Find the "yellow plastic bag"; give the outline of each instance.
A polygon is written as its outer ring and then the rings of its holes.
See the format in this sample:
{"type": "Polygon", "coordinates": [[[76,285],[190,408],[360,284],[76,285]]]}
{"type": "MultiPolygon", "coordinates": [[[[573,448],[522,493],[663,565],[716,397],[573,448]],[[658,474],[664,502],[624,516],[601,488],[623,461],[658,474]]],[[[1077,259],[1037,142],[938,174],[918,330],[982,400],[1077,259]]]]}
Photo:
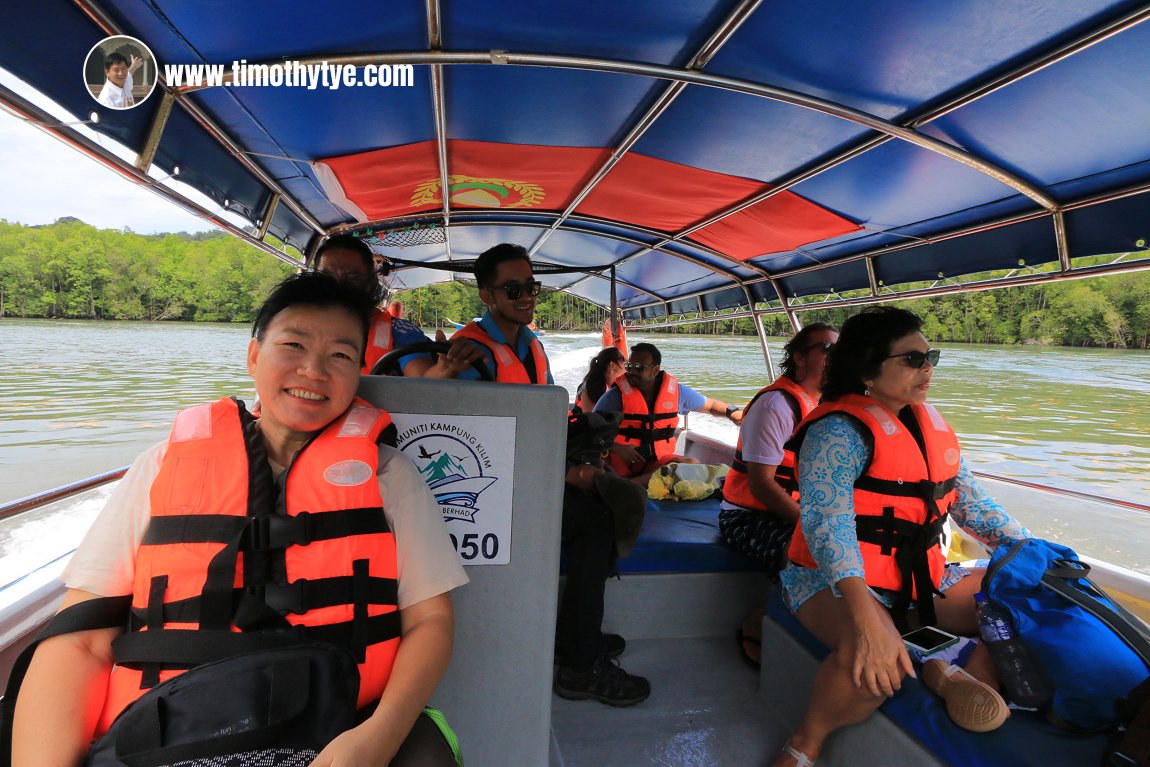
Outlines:
{"type": "Polygon", "coordinates": [[[648,497],[654,500],[671,500],[688,501],[708,498],[719,489],[719,480],[730,470],[730,466],[723,464],[714,465],[671,463],[661,467],[652,474],[648,482],[648,497]]]}

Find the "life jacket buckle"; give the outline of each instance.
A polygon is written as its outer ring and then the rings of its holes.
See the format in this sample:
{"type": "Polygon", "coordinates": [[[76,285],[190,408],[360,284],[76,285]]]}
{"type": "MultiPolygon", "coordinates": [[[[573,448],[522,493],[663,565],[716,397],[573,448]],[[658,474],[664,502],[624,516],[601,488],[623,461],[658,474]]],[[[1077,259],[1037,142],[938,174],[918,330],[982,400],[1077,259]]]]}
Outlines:
{"type": "Polygon", "coordinates": [[[262,551],[270,548],[270,531],[269,518],[263,517],[256,517],[249,520],[247,531],[247,550],[262,551]]]}
{"type": "Polygon", "coordinates": [[[254,518],[250,521],[249,543],[251,549],[261,551],[287,548],[292,545],[306,546],[314,539],[314,523],[309,512],[303,511],[292,517],[281,516],[261,517],[254,518]]]}
{"type": "Polygon", "coordinates": [[[262,601],[282,615],[289,613],[302,614],[309,610],[305,605],[307,601],[308,585],[307,579],[299,579],[289,584],[269,583],[265,584],[263,588],[262,601]]]}

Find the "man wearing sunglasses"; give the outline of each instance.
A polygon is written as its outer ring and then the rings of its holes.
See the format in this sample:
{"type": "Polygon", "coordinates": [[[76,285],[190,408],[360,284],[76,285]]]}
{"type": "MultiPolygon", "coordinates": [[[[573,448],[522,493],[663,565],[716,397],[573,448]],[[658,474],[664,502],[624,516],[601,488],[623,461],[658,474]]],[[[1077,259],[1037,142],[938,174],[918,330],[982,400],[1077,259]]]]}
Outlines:
{"type": "MultiPolygon", "coordinates": [[[[451,340],[465,339],[473,343],[483,355],[497,382],[531,384],[552,384],[553,380],[542,344],[528,325],[533,321],[536,304],[542,285],[534,279],[531,262],[526,249],[519,245],[504,243],[495,246],[482,253],[475,263],[474,269],[480,297],[487,309],[483,317],[470,323],[455,333],[451,340]]],[[[476,380],[479,376],[475,370],[469,368],[458,373],[459,380],[476,380]]]]}
{"type": "Polygon", "coordinates": [[[679,415],[694,411],[727,418],[738,425],[742,418],[742,411],[735,406],[706,396],[679,382],[672,376],[661,369],[661,352],[651,343],[639,343],[632,347],[625,377],[616,382],[596,403],[594,412],[622,412],[624,418],[611,453],[611,466],[620,474],[644,485],[655,470],[668,463],[699,463],[695,460],[674,454],[675,434],[679,415]]]}
{"type": "MultiPolygon", "coordinates": [[[[612,570],[616,555],[613,501],[620,500],[613,483],[625,483],[597,464],[569,460],[566,472],[561,536],[571,553],[556,629],[556,671],[552,689],[561,697],[572,700],[596,700],[614,706],[632,706],[650,696],[650,684],[645,678],[627,673],[616,659],[627,646],[622,636],[602,633],[605,582],[612,570]]],[[[464,338],[482,348],[499,383],[554,383],[542,345],[528,326],[532,322],[541,284],[534,279],[530,260],[524,247],[504,243],[488,249],[476,260],[475,273],[481,299],[488,309],[483,317],[459,330],[452,338],[464,338]]],[[[474,371],[465,371],[459,378],[476,378],[474,371]]]]}
{"type": "MultiPolygon", "coordinates": [[[[785,564],[785,552],[799,515],[797,480],[795,476],[796,455],[784,446],[800,421],[817,406],[821,396],[823,374],[829,353],[838,339],[838,329],[826,323],[813,323],[803,328],[785,345],[781,376],[756,394],[744,409],[732,467],[726,478],[719,519],[721,536],[726,543],[764,567],[773,577],[785,564]]],[[[746,618],[738,632],[742,653],[749,664],[757,667],[760,659],[762,609],[758,609],[746,618]]]]}

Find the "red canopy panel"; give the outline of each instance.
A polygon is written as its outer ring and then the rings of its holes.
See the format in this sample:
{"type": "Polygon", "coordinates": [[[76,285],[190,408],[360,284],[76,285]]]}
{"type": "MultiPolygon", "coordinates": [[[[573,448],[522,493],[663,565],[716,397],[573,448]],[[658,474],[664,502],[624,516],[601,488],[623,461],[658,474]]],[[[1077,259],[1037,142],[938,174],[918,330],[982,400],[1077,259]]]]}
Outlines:
{"type": "MultiPolygon", "coordinates": [[[[564,210],[610,156],[609,149],[504,144],[450,139],[447,143],[451,208],[527,209],[559,212],[564,210]]],[[[626,154],[577,209],[578,213],[673,234],[770,187],[762,182],[695,168],[638,154],[626,154]]],[[[326,159],[322,161],[331,169],[346,195],[372,221],[443,208],[435,141],[425,142],[326,159]]],[[[858,225],[790,192],[783,192],[691,235],[694,240],[741,261],[765,254],[788,250],[860,229],[858,225]]]]}
{"type": "MultiPolygon", "coordinates": [[[[696,168],[631,152],[625,155],[579,207],[579,213],[625,222],[670,233],[681,231],[771,187],[759,181],[696,168]]],[[[765,254],[788,250],[860,229],[858,225],[791,192],[783,192],[693,234],[688,238],[741,261],[765,254]]]]}

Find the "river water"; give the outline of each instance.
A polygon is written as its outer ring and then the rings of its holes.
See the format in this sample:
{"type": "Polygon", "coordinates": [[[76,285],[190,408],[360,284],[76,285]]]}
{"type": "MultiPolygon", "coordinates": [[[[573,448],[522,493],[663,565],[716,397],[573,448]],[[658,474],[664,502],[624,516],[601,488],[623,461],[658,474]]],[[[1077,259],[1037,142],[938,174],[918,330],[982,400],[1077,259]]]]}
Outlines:
{"type": "MultiPolygon", "coordinates": [[[[227,324],[4,320],[0,329],[0,503],[129,464],[143,449],[165,438],[177,409],[234,393],[249,401],[253,393],[244,363],[249,328],[227,324]]],[[[976,470],[1150,505],[1150,353],[1039,347],[1006,347],[942,344],[943,353],[930,396],[960,435],[967,459],[976,470]]],[[[635,335],[629,341],[650,340],[662,349],[664,368],[695,389],[726,402],[743,403],[768,381],[759,342],[754,337],[635,335]]],[[[1150,574],[1150,514],[1097,508],[1090,504],[1030,504],[1025,513],[1009,508],[1040,536],[1062,539],[1082,552],[1150,574]]],[[[33,565],[73,548],[109,491],[105,488],[60,504],[43,513],[0,524],[0,587],[33,565]]],[[[557,382],[572,393],[599,345],[599,333],[554,333],[543,337],[557,382]]],[[[735,428],[724,420],[694,414],[690,426],[715,436],[733,439],[735,428]]],[[[769,341],[774,360],[781,359],[782,338],[769,341]]]]}

